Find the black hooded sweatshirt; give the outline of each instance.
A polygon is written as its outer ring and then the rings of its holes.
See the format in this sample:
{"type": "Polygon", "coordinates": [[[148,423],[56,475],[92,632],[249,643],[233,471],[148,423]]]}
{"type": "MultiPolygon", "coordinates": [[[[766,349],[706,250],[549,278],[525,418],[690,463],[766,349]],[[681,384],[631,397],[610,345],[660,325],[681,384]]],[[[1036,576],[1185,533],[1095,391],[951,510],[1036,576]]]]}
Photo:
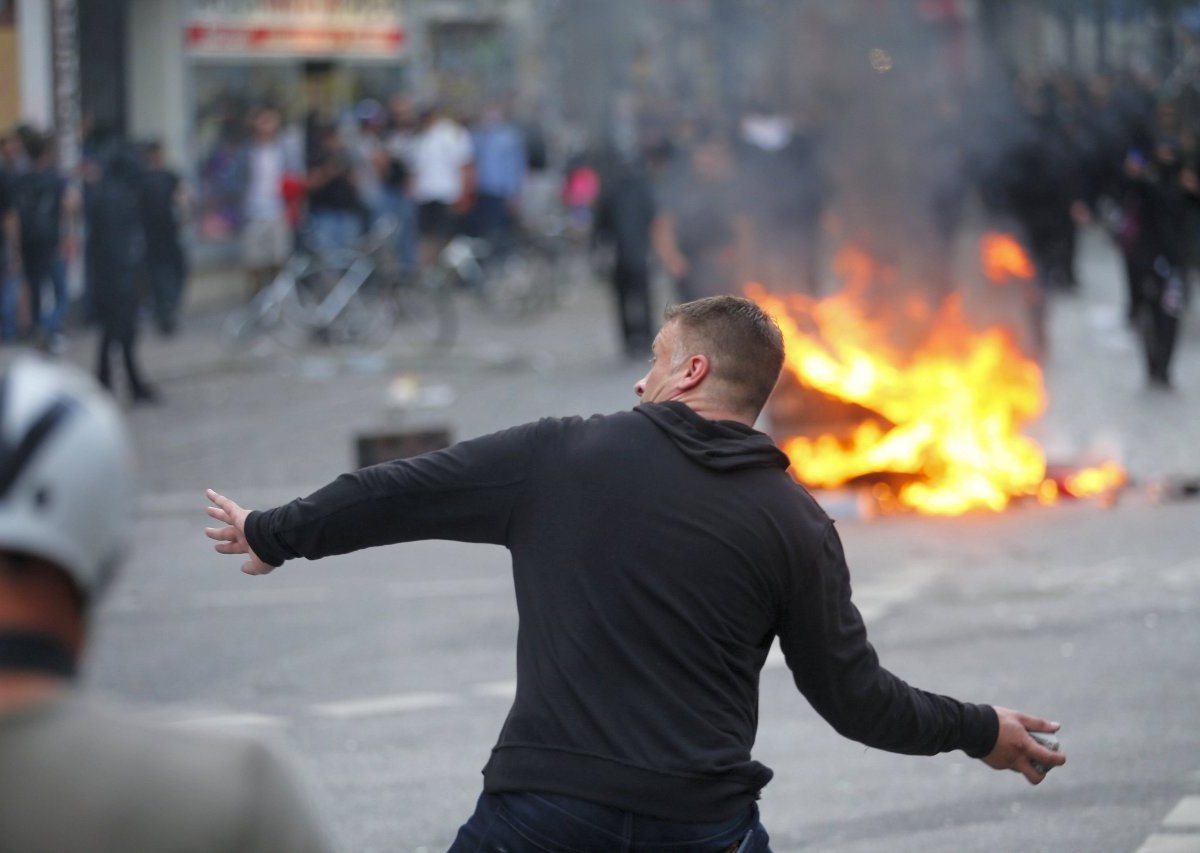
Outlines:
{"type": "Polygon", "coordinates": [[[519,617],[516,697],[484,773],[486,791],[547,791],[671,820],[704,822],[732,817],[756,799],[773,772],[750,757],[757,729],[759,673],[776,636],[801,693],[839,733],[870,746],[913,755],[962,749],[975,758],[989,753],[998,738],[995,710],[914,689],[881,667],[854,604],[841,543],[830,519],[786,472],[788,460],[768,436],[736,422],[706,420],[681,403],[667,401],[608,416],[541,420],[410,459],[393,461],[344,475],[311,496],[249,517],[245,531],[255,554],[272,565],[294,557],[318,558],[371,546],[424,539],[495,543],[510,549],[519,617]]]}

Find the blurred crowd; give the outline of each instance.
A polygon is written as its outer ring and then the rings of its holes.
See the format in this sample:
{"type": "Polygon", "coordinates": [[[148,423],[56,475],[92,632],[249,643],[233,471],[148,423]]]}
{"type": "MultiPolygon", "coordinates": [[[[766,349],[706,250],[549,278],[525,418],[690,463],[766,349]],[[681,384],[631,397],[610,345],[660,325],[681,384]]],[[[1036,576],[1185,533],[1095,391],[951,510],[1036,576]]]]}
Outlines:
{"type": "MultiPolygon", "coordinates": [[[[1027,245],[1043,289],[1075,290],[1081,285],[1075,265],[1079,228],[1089,222],[1104,227],[1123,259],[1125,287],[1124,317],[1142,338],[1148,380],[1155,387],[1170,387],[1169,369],[1190,282],[1200,268],[1200,118],[1187,98],[1158,88],[1147,74],[1127,73],[1081,80],[1067,76],[1018,80],[1013,92],[1025,122],[1005,157],[989,166],[981,182],[983,199],[991,212],[1012,218],[1027,245]]],[[[1034,324],[1044,344],[1044,324],[1034,324]]]]}
{"type": "Polygon", "coordinates": [[[970,214],[980,210],[984,228],[1010,233],[1021,242],[1036,271],[1027,295],[1032,355],[1046,350],[1046,303],[1051,291],[1074,292],[1081,286],[1076,261],[1081,227],[1103,227],[1123,260],[1126,319],[1142,341],[1148,380],[1154,387],[1170,387],[1170,364],[1191,280],[1200,270],[1200,113],[1185,93],[1159,86],[1148,75],[1129,72],[1083,79],[1065,74],[1018,78],[1010,86],[969,88],[954,97],[921,95],[930,110],[913,112],[914,133],[872,146],[850,139],[830,110],[789,111],[767,103],[751,103],[730,120],[687,120],[645,139],[639,151],[607,160],[600,177],[598,233],[611,238],[619,249],[614,281],[630,351],[644,349],[651,325],[646,295],[651,264],[661,265],[673,283],[672,299],[684,300],[720,292],[739,292],[746,281],[759,281],[774,291],[821,295],[827,283],[822,271],[836,241],[859,239],[870,227],[906,235],[901,252],[920,255],[920,293],[936,302],[954,289],[953,248],[966,229],[980,225],[970,214]],[[876,210],[884,210],[889,221],[869,223],[876,210]],[[875,162],[898,154],[898,165],[875,162]]]}
{"type": "Polygon", "coordinates": [[[149,315],[163,336],[172,336],[178,328],[187,264],[181,232],[188,199],[180,176],[167,167],[162,144],[152,141],[134,145],[109,132],[91,131],[84,137],[81,164],[70,173],[60,165],[54,134],[22,125],[3,137],[0,147],[0,289],[0,329],[4,341],[31,346],[55,355],[64,352],[69,321],[99,328],[96,373],[104,387],[113,387],[112,354],[117,351],[123,364],[129,396],[136,402],[156,402],[159,393],[145,380],[135,353],[141,315],[149,315]],[[82,274],[83,288],[79,298],[72,292],[70,277],[72,266],[82,274]]]}
{"type": "Polygon", "coordinates": [[[419,103],[408,94],[397,94],[385,103],[366,99],[332,117],[314,109],[301,122],[285,123],[282,110],[272,104],[252,110],[244,126],[227,129],[222,142],[200,167],[209,192],[203,200],[208,230],[240,232],[251,295],[269,281],[297,246],[320,253],[350,250],[363,235],[384,224],[394,236],[396,253],[405,272],[414,273],[423,259],[453,234],[466,233],[500,243],[514,239],[520,213],[531,213],[540,175],[547,168],[545,147],[537,127],[519,126],[500,105],[489,106],[467,122],[433,102],[419,103]]]}
{"type": "MultiPolygon", "coordinates": [[[[536,122],[517,120],[499,103],[468,118],[401,92],[385,101],[363,100],[330,116],[314,109],[302,121],[286,122],[280,105],[261,105],[231,124],[197,165],[194,183],[169,168],[161,143],[134,144],[92,127],[82,138],[82,163],[72,175],[60,168],[53,134],[18,126],[0,142],[0,329],[3,339],[61,353],[71,321],[100,327],[96,375],[111,386],[110,352],[120,353],[133,400],[154,401],[158,394],[143,378],[136,356],[137,329],[147,321],[168,338],[178,329],[188,272],[186,229],[235,238],[250,297],[268,283],[298,247],[317,252],[343,251],[384,223],[403,272],[417,275],[452,235],[465,233],[499,245],[516,245],[528,231],[571,230],[603,249],[623,349],[634,358],[648,352],[655,322],[651,281],[659,271],[670,283],[669,301],[740,290],[753,279],[773,290],[823,294],[825,267],[834,242],[849,236],[830,224],[857,215],[843,197],[859,182],[886,193],[882,172],[856,175],[836,126],[837,104],[802,112],[763,100],[746,103],[729,115],[642,120],[632,141],[556,145],[536,122]],[[72,267],[82,272],[82,287],[69,287],[72,267]]],[[[1064,74],[1017,78],[1009,86],[931,97],[937,108],[917,122],[900,187],[904,205],[891,218],[922,221],[927,292],[938,299],[955,287],[950,258],[974,201],[994,226],[1019,236],[1038,271],[1030,298],[1034,350],[1044,350],[1046,293],[1080,287],[1075,261],[1079,230],[1090,223],[1106,228],[1125,263],[1126,317],[1144,341],[1148,380],[1165,387],[1190,280],[1200,268],[1200,112],[1186,96],[1133,72],[1080,78],[1064,74]]]]}

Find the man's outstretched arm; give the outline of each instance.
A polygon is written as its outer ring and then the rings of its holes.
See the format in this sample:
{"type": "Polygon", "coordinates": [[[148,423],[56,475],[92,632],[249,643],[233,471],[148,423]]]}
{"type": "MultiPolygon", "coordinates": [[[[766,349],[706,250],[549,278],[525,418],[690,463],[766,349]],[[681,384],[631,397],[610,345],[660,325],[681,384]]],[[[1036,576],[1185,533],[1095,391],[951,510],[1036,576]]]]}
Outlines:
{"type": "Polygon", "coordinates": [[[852,602],[849,575],[839,537],[831,523],[822,549],[800,587],[780,631],[781,646],[798,687],[817,711],[842,735],[873,747],[904,754],[928,755],[959,749],[997,769],[1011,769],[1024,775],[1034,785],[1046,776],[1034,763],[1048,769],[1065,763],[1065,757],[1038,744],[1027,732],[1055,732],[1058,724],[1004,708],[967,703],[913,687],[883,667],[869,641],[861,616],[852,602]]]}
{"type": "Polygon", "coordinates": [[[315,559],[377,546],[426,539],[437,539],[506,545],[510,516],[535,467],[535,449],[555,443],[558,421],[547,419],[456,444],[450,448],[407,459],[400,459],[347,473],[308,496],[269,510],[251,512],[213,491],[208,494],[215,504],[208,513],[228,527],[206,530],[208,536],[219,541],[218,552],[251,555],[242,570],[261,575],[291,558],[315,559]]]}

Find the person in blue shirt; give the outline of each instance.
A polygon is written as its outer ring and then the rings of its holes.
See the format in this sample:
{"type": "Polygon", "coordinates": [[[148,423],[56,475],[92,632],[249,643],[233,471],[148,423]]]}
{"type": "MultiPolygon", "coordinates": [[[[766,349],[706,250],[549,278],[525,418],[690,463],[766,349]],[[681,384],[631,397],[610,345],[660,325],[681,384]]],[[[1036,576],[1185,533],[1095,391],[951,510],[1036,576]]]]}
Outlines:
{"type": "Polygon", "coordinates": [[[524,183],[527,161],[524,140],[517,126],[508,120],[500,108],[494,106],[487,108],[472,132],[472,139],[475,150],[476,200],[471,216],[473,233],[491,241],[494,245],[503,246],[511,242],[515,227],[517,205],[524,183]]]}

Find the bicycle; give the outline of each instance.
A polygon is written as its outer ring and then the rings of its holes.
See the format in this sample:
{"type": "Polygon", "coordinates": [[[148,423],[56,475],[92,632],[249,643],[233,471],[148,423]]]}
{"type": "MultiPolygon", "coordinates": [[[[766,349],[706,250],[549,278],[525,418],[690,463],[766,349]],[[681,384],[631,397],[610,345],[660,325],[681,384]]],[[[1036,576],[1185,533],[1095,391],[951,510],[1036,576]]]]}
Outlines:
{"type": "Polygon", "coordinates": [[[436,290],[456,290],[476,299],[490,316],[503,321],[529,320],[558,303],[559,281],[563,273],[562,255],[556,241],[522,232],[509,246],[498,246],[486,239],[459,234],[448,240],[437,254],[434,263],[422,274],[436,290]]]}
{"type": "Polygon", "coordinates": [[[383,345],[401,324],[421,349],[446,348],[453,344],[457,327],[452,295],[431,279],[404,274],[398,259],[395,222],[385,217],[379,221],[354,249],[319,253],[307,249],[311,241],[303,241],[274,280],[248,303],[230,313],[222,328],[222,336],[228,348],[241,349],[268,333],[279,343],[292,349],[313,345],[373,349],[383,345]]]}

